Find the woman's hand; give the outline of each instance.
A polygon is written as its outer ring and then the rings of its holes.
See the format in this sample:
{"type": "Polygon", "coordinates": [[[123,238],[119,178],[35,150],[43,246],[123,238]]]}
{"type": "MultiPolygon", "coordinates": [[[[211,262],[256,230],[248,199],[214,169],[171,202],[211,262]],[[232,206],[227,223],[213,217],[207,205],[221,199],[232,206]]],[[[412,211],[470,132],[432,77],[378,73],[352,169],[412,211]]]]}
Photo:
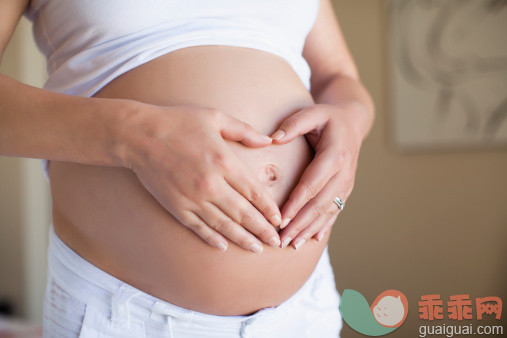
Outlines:
{"type": "Polygon", "coordinates": [[[357,118],[362,113],[359,106],[340,107],[336,105],[324,104],[317,104],[303,109],[284,120],[278,129],[272,136],[275,144],[285,144],[304,134],[315,150],[315,157],[306,169],[282,210],[283,219],[281,236],[282,248],[292,242],[293,248],[298,249],[312,237],[320,241],[332,226],[340,211],[337,205],[333,201],[335,197],[339,197],[345,203],[353,188],[359,152],[363,138],[359,130],[357,118]]]}
{"type": "Polygon", "coordinates": [[[241,162],[230,149],[225,140],[237,141],[249,147],[262,147],[272,144],[272,139],[255,131],[251,126],[215,109],[185,106],[161,107],[136,103],[135,108],[122,122],[121,131],[123,140],[121,153],[124,165],[134,171],[145,188],[154,196],[156,200],[178,220],[209,244],[225,251],[228,244],[227,238],[246,249],[258,253],[262,251],[262,244],[259,239],[274,247],[280,247],[279,235],[273,226],[281,225],[281,214],[275,202],[248,167],[241,162]]]}

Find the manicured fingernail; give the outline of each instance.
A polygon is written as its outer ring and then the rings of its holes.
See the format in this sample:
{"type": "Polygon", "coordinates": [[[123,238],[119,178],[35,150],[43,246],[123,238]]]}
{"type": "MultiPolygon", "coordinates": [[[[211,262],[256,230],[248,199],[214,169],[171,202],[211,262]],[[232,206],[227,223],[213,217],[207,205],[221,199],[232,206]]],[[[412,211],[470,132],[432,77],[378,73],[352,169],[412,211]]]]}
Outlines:
{"type": "Polygon", "coordinates": [[[253,243],[249,248],[250,251],[256,253],[260,253],[264,250],[263,249],[261,245],[257,243],[253,243]]]}
{"type": "Polygon", "coordinates": [[[286,247],[290,242],[292,239],[292,237],[288,237],[284,239],[282,243],[282,249],[286,247]]]}
{"type": "Polygon", "coordinates": [[[268,242],[268,243],[271,247],[275,247],[275,248],[280,246],[280,240],[278,236],[273,236],[268,242]]]}
{"type": "Polygon", "coordinates": [[[271,223],[275,226],[277,226],[281,225],[282,221],[281,217],[277,215],[271,218],[271,223]]]}
{"type": "Polygon", "coordinates": [[[325,234],[323,231],[322,233],[319,233],[316,237],[316,239],[319,243],[325,234]]]}
{"type": "Polygon", "coordinates": [[[282,130],[277,130],[276,132],[272,134],[271,138],[274,139],[279,140],[285,136],[285,132],[282,130]]]}
{"type": "Polygon", "coordinates": [[[304,239],[299,239],[295,242],[294,246],[295,250],[297,250],[307,241],[304,239]]]}
{"type": "Polygon", "coordinates": [[[219,242],[216,246],[219,250],[224,251],[228,250],[227,249],[227,245],[225,243],[221,242],[219,242]]]}
{"type": "Polygon", "coordinates": [[[284,228],[290,223],[291,219],[289,218],[285,218],[281,224],[280,228],[282,229],[284,228]]]}

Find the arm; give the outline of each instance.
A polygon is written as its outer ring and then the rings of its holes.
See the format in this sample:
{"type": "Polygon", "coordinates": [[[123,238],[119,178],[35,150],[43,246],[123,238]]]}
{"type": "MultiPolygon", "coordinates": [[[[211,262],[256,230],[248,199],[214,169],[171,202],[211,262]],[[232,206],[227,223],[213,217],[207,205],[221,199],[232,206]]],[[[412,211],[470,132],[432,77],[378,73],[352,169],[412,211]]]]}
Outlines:
{"type": "Polygon", "coordinates": [[[303,51],[303,55],[309,64],[312,72],[311,81],[311,93],[316,103],[336,105],[342,107],[350,106],[356,111],[357,123],[355,124],[358,128],[362,138],[365,138],[371,129],[374,119],[374,104],[368,92],[360,81],[358,72],[355,63],[347,46],[332,7],[330,0],[321,0],[321,5],[317,21],[309,35],[303,51]]]}
{"type": "MultiPolygon", "coordinates": [[[[0,155],[40,158],[96,165],[125,167],[134,171],[146,189],[175,217],[209,244],[223,250],[227,248],[227,238],[244,248],[256,252],[262,251],[262,244],[259,239],[275,247],[279,245],[279,237],[273,226],[281,223],[280,212],[274,200],[233,154],[224,139],[240,142],[249,147],[263,147],[272,143],[270,138],[257,132],[249,125],[213,109],[184,107],[161,107],[128,100],[77,97],[55,93],[23,84],[0,74],[0,155]],[[207,208],[225,206],[223,214],[211,213],[207,208]],[[202,161],[202,153],[208,154],[209,161],[202,161]]],[[[2,54],[28,2],[16,0],[0,0],[0,50],[2,54]]]]}
{"type": "Polygon", "coordinates": [[[117,125],[119,111],[128,111],[128,102],[109,102],[53,93],[20,83],[0,73],[0,155],[39,158],[110,166],[122,164],[119,154],[118,129],[111,127],[117,125]],[[106,111],[103,107],[109,105],[111,109],[106,111]]]}
{"type": "Polygon", "coordinates": [[[321,0],[317,21],[306,39],[303,55],[308,62],[312,71],[311,82],[312,88],[311,93],[316,104],[300,111],[286,119],[272,136],[278,145],[289,142],[299,135],[305,135],[316,151],[315,157],[303,174],[282,210],[283,221],[282,246],[292,243],[296,250],[306,241],[313,237],[320,240],[333,224],[340,210],[332,201],[337,195],[343,202],[347,199],[353,188],[358,157],[362,141],[370,131],[374,118],[374,106],[370,96],[360,81],[356,67],[346,44],[333,10],[330,0],[321,0]]]}

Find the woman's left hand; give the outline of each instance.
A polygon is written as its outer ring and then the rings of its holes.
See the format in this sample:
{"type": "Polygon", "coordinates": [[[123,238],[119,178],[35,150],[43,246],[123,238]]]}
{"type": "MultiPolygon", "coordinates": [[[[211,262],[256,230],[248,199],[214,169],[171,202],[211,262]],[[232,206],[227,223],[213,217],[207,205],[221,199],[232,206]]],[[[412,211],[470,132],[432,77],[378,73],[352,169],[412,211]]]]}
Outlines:
{"type": "Polygon", "coordinates": [[[360,131],[360,119],[364,117],[362,107],[358,105],[349,105],[345,107],[327,104],[315,104],[299,111],[284,120],[276,132],[272,135],[274,144],[284,144],[290,142],[300,135],[304,135],[315,150],[314,158],[302,175],[281,211],[284,222],[280,236],[283,248],[292,242],[292,246],[297,250],[307,241],[313,237],[319,241],[330,230],[340,211],[337,204],[332,201],[338,197],[345,203],[353,188],[359,152],[364,135],[360,131]]]}

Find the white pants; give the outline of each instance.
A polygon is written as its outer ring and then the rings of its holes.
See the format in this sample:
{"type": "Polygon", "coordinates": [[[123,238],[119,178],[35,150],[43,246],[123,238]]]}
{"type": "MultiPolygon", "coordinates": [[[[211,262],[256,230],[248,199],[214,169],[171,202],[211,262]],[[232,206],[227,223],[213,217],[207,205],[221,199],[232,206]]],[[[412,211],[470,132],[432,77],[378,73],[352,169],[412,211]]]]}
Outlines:
{"type": "Polygon", "coordinates": [[[342,321],[339,311],[339,295],[336,290],[332,268],[329,261],[327,247],[310,277],[301,289],[285,302],[276,307],[264,308],[251,315],[243,316],[216,316],[190,310],[173,305],[132,287],[95,266],[81,257],[64,243],[56,234],[51,224],[49,238],[48,267],[48,282],[44,303],[44,316],[43,321],[44,337],[141,337],[197,338],[202,337],[259,337],[266,338],[301,337],[318,338],[339,337],[342,321]]]}

